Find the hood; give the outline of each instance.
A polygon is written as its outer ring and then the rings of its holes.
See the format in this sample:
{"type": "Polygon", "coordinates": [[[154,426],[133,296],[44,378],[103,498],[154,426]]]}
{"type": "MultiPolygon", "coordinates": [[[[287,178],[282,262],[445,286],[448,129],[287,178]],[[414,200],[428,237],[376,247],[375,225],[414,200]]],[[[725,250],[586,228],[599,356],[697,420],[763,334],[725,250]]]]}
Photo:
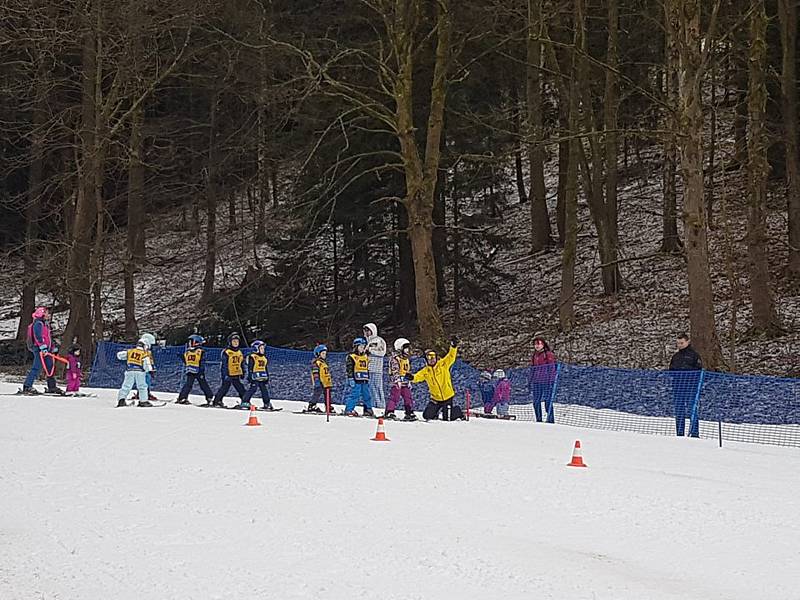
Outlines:
{"type": "Polygon", "coordinates": [[[378,333],[378,330],[376,324],[372,323],[367,323],[364,327],[364,328],[369,330],[370,332],[370,337],[376,337],[378,333]]]}
{"type": "Polygon", "coordinates": [[[34,312],[32,314],[32,318],[35,319],[39,319],[44,317],[45,315],[46,308],[41,306],[36,308],[34,312]]]}

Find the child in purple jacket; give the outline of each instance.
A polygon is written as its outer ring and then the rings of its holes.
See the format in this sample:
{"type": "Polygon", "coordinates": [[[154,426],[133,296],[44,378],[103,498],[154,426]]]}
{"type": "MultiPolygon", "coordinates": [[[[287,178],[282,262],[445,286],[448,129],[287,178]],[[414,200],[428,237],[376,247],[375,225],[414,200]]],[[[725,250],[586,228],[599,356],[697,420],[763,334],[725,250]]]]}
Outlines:
{"type": "Polygon", "coordinates": [[[510,381],[507,379],[504,371],[499,369],[494,372],[493,377],[496,381],[492,404],[497,410],[497,415],[502,418],[507,417],[509,409],[511,386],[510,381]]]}
{"type": "Polygon", "coordinates": [[[72,346],[69,350],[67,357],[68,364],[66,371],[66,392],[76,393],[80,391],[80,386],[82,378],[81,353],[80,347],[76,346],[72,346]]]}

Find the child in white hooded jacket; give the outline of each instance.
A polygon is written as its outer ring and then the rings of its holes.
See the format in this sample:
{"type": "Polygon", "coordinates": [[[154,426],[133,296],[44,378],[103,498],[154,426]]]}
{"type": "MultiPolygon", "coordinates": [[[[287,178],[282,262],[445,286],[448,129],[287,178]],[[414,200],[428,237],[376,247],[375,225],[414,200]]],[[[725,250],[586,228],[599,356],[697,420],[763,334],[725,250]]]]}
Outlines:
{"type": "Polygon", "coordinates": [[[386,407],[384,392],[383,377],[384,362],[387,351],[387,346],[385,341],[382,337],[378,336],[378,330],[376,324],[372,323],[368,323],[363,328],[364,334],[367,340],[367,351],[370,357],[369,364],[369,385],[371,398],[374,406],[379,407],[386,407]]]}

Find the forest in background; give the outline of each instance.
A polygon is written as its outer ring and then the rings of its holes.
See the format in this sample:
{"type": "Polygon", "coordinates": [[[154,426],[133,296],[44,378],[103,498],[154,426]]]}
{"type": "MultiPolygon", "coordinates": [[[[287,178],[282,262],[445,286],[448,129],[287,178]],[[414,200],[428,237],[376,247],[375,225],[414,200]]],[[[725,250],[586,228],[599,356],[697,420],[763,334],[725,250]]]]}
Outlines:
{"type": "Polygon", "coordinates": [[[515,286],[509,263],[498,263],[498,251],[514,242],[495,227],[506,217],[525,230],[523,254],[514,260],[535,273],[556,260],[559,292],[547,310],[553,335],[568,334],[582,323],[578,306],[588,292],[580,275],[588,245],[594,258],[590,273],[601,295],[623,303],[633,283],[625,268],[643,256],[631,256],[623,243],[637,221],[620,219],[620,189],[636,168],[659,181],[658,226],[642,232],[657,253],[682,259],[691,336],[709,368],[733,368],[722,346],[737,337],[719,332],[719,304],[747,305],[746,335],[767,341],[796,333],[796,315],[781,309],[781,295],[796,295],[800,279],[800,175],[797,58],[798,2],[791,0],[564,0],[412,0],[68,1],[4,0],[0,6],[0,170],[0,243],[8,260],[23,260],[18,337],[22,337],[38,296],[69,312],[62,337],[89,349],[101,338],[131,339],[138,334],[142,283],[163,259],[146,233],[167,213],[185,251],[203,265],[197,282],[177,268],[167,285],[200,287],[195,311],[174,316],[175,335],[202,322],[206,330],[267,330],[280,340],[345,336],[366,319],[391,327],[416,327],[420,345],[442,345],[446,330],[495,308],[502,288],[524,298],[531,290],[515,286]],[[218,270],[236,239],[241,276],[235,287],[220,287],[218,270]],[[108,292],[121,281],[121,323],[108,317],[108,292]],[[735,236],[729,196],[738,197],[743,231],[735,236]],[[124,255],[111,259],[111,240],[125,236],[124,255]],[[728,292],[721,301],[714,273],[724,273],[728,292]],[[709,251],[709,235],[722,239],[720,252],[709,251]]]}

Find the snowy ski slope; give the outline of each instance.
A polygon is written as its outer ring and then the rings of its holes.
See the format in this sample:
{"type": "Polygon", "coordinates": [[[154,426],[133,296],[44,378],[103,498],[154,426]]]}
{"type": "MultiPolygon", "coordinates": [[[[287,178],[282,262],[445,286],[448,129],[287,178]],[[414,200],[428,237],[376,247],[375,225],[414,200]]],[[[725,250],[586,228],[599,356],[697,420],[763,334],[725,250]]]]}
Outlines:
{"type": "MultiPolygon", "coordinates": [[[[714,440],[676,439],[519,422],[474,419],[468,423],[387,423],[388,444],[371,443],[377,421],[293,415],[291,402],[282,413],[259,413],[263,427],[245,428],[246,413],[175,406],[114,409],[114,391],[99,390],[97,398],[70,399],[0,396],[0,600],[342,599],[378,598],[382,600],[495,599],[659,600],[664,599],[800,599],[800,449],[728,444],[720,450],[714,440]],[[574,439],[580,439],[588,469],[567,469],[574,439]]],[[[0,394],[14,393],[18,385],[0,382],[0,394]]]]}

